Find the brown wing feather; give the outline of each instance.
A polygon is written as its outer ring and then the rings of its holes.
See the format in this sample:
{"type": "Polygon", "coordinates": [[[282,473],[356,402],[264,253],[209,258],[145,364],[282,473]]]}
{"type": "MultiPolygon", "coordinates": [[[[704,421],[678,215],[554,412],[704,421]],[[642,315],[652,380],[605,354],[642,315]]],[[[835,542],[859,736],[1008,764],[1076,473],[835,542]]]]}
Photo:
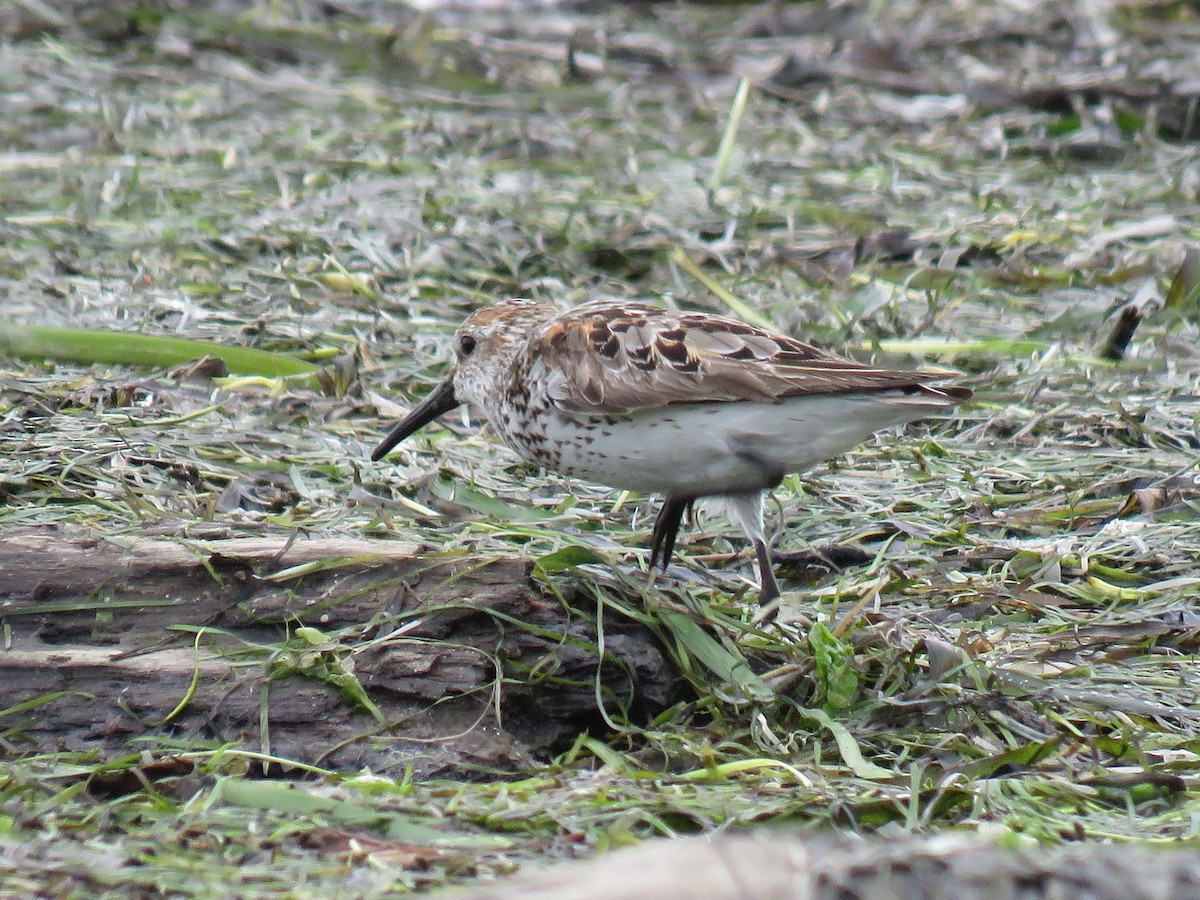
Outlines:
{"type": "Polygon", "coordinates": [[[924,383],[946,380],[937,373],[888,370],[857,363],[800,342],[731,319],[701,314],[675,314],[642,305],[601,302],[578,307],[553,318],[530,342],[524,362],[530,374],[537,368],[550,385],[550,399],[567,412],[619,414],[683,403],[770,401],[799,396],[910,388],[931,395],[962,400],[971,393],[961,388],[923,388],[924,383]]]}

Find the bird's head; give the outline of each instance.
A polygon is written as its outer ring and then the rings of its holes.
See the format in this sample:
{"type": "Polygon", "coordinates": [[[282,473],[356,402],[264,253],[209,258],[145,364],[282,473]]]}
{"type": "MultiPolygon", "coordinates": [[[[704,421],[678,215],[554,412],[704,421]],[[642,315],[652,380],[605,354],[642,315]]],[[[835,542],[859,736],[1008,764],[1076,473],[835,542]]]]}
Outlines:
{"type": "Polygon", "coordinates": [[[517,298],[500,301],[473,313],[455,331],[453,341],[455,361],[447,377],[398,423],[372,453],[371,460],[379,460],[404,439],[436,418],[464,403],[489,411],[504,389],[516,357],[528,342],[536,327],[558,311],[553,305],[538,301],[517,298]]]}

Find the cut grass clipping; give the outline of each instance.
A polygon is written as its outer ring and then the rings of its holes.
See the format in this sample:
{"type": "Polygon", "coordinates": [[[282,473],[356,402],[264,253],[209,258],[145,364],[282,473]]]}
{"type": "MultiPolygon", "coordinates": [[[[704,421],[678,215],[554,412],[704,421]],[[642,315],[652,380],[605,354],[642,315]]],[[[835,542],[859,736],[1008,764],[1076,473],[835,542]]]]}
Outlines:
{"type": "Polygon", "coordinates": [[[38,326],[4,323],[0,325],[0,352],[31,360],[53,360],[90,364],[118,364],[149,367],[165,367],[177,365],[206,356],[222,359],[234,374],[273,377],[305,377],[312,386],[320,387],[316,375],[319,367],[310,362],[286,355],[257,350],[165,336],[99,331],[51,326],[38,326]]]}

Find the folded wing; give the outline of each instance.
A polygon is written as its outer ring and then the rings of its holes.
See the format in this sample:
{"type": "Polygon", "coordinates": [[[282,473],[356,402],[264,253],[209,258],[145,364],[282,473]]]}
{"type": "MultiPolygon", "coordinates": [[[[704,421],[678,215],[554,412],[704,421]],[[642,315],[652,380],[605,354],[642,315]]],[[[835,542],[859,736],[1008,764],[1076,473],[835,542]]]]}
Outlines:
{"type": "Polygon", "coordinates": [[[675,314],[638,304],[585,304],[555,318],[530,342],[523,369],[549,382],[550,399],[564,411],[586,414],[623,414],[678,404],[781,400],[798,396],[885,391],[907,391],[950,406],[970,396],[967,388],[927,386],[949,377],[939,373],[882,369],[848,360],[806,344],[731,319],[699,314],[675,314]]]}

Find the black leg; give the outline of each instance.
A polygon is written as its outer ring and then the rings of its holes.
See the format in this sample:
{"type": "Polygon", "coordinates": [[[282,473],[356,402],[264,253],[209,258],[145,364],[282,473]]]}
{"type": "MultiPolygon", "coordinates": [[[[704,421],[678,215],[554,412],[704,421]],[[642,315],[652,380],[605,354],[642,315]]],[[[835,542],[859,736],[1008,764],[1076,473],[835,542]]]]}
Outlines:
{"type": "Polygon", "coordinates": [[[765,606],[779,599],[781,592],[774,576],[771,558],[769,549],[765,542],[756,539],[754,543],[760,574],[760,589],[759,602],[760,606],[765,606]]]}
{"type": "Polygon", "coordinates": [[[664,499],[663,505],[656,519],[652,534],[652,551],[650,563],[651,568],[660,560],[664,572],[668,567],[672,557],[676,538],[685,512],[693,504],[693,499],[669,496],[664,499]]]}

